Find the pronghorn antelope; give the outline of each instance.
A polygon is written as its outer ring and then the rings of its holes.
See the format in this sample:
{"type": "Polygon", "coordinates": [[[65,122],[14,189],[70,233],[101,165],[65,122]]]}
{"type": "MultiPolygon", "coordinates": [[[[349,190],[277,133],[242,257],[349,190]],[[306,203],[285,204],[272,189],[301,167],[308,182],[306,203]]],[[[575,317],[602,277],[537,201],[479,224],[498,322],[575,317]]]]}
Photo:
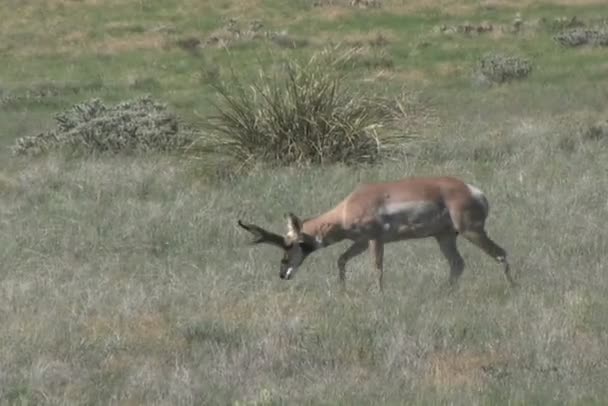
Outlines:
{"type": "Polygon", "coordinates": [[[367,249],[371,251],[378,276],[378,288],[383,290],[383,264],[384,244],[407,239],[434,237],[438,243],[441,252],[450,266],[449,283],[454,284],[464,270],[464,261],[457,248],[457,236],[461,235],[503,265],[506,277],[511,285],[516,285],[510,275],[506,251],[489,238],[484,228],[489,209],[488,201],[479,189],[453,177],[412,177],[397,181],[359,185],[352,193],[330,210],[318,216],[302,221],[292,213],[287,214],[287,232],[284,237],[252,224],[247,224],[238,219],[238,224],[255,236],[253,243],[267,243],[283,249],[284,253],[280,266],[280,279],[291,279],[306,257],[315,251],[346,239],[354,243],[338,258],[339,282],[344,287],[347,262],[367,249]]]}

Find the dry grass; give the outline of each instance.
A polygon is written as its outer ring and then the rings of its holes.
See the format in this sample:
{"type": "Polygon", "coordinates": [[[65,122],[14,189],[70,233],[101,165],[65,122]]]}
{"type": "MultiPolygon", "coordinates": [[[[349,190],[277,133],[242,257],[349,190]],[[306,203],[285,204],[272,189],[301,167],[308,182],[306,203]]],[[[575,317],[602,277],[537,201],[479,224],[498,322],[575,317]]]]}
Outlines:
{"type": "MultiPolygon", "coordinates": [[[[506,9],[512,9],[523,10],[539,3],[533,0],[485,0],[480,2],[468,0],[429,0],[425,1],[411,0],[383,0],[381,8],[373,8],[365,10],[366,13],[381,12],[388,12],[399,15],[407,15],[434,10],[439,10],[446,15],[459,16],[465,16],[473,14],[481,8],[506,9]]],[[[316,18],[323,19],[330,21],[335,21],[346,18],[360,12],[360,9],[347,6],[348,5],[336,6],[316,7],[313,12],[316,18]]],[[[571,6],[575,7],[592,6],[598,6],[604,4],[603,0],[547,0],[542,4],[561,6],[571,6]]]]}
{"type": "MultiPolygon", "coordinates": [[[[532,0],[485,0],[481,2],[481,7],[506,8],[516,8],[521,9],[536,5],[539,2],[532,0]]],[[[545,0],[542,4],[564,6],[595,6],[604,4],[604,0],[545,0]]]]}
{"type": "Polygon", "coordinates": [[[80,333],[83,339],[93,342],[112,339],[119,340],[123,346],[130,348],[147,348],[156,351],[162,351],[166,348],[171,348],[171,351],[183,350],[186,344],[185,338],[176,331],[171,328],[170,322],[166,319],[164,315],[158,312],[148,313],[144,312],[143,314],[138,314],[127,317],[116,318],[109,315],[104,317],[94,317],[83,320],[83,329],[80,333]]]}
{"type": "Polygon", "coordinates": [[[443,77],[460,77],[466,72],[466,67],[458,64],[448,62],[444,62],[437,65],[436,70],[439,75],[443,77]]]}
{"type": "Polygon", "coordinates": [[[608,151],[596,142],[568,151],[559,148],[556,133],[567,130],[551,117],[503,121],[499,130],[489,136],[483,108],[479,115],[464,117],[441,133],[441,150],[421,152],[405,160],[357,170],[335,167],[253,172],[229,183],[192,187],[198,181],[182,163],[164,158],[111,158],[68,161],[52,156],[3,172],[17,186],[0,193],[2,224],[0,239],[3,278],[0,284],[0,311],[4,317],[0,351],[0,397],[14,401],[44,398],[56,403],[81,403],[118,400],[136,403],[229,403],[251,401],[313,403],[325,402],[364,403],[372,398],[383,402],[440,403],[448,399],[457,404],[500,403],[495,399],[552,399],[564,403],[603,398],[606,349],[604,294],[607,282],[602,258],[608,239],[603,228],[592,225],[606,214],[605,179],[595,176],[608,151]],[[387,246],[386,268],[387,290],[382,297],[368,288],[375,283],[367,257],[358,258],[349,266],[347,294],[338,294],[336,259],[344,246],[331,247],[311,257],[292,283],[278,279],[279,252],[271,247],[248,247],[234,219],[244,216],[278,231],[284,226],[279,213],[289,209],[306,217],[331,206],[358,181],[422,173],[457,173],[484,189],[493,204],[489,232],[507,247],[522,289],[511,292],[498,267],[472,246],[460,244],[468,266],[459,289],[449,294],[441,289],[448,273],[433,241],[408,242],[387,246]]]}
{"type": "Polygon", "coordinates": [[[154,34],[149,33],[145,34],[132,34],[125,38],[108,38],[97,43],[93,43],[89,49],[92,49],[104,54],[118,54],[138,50],[161,49],[166,43],[166,37],[161,34],[154,34]]]}
{"type": "Polygon", "coordinates": [[[314,18],[323,21],[337,21],[352,16],[356,11],[350,8],[337,6],[330,6],[328,7],[321,7],[313,9],[312,13],[314,18]]]}
{"type": "MultiPolygon", "coordinates": [[[[592,123],[606,119],[606,97],[600,73],[605,64],[595,49],[565,52],[550,42],[516,36],[485,40],[490,35],[471,38],[456,36],[436,47],[392,55],[395,66],[389,69],[352,69],[353,85],[395,92],[398,85],[427,86],[421,94],[437,103],[438,118],[393,158],[372,166],[254,169],[241,176],[220,180],[200,167],[214,167],[214,161],[187,162],[161,155],[75,158],[52,154],[32,160],[0,156],[0,353],[0,403],[5,404],[509,404],[589,404],[608,398],[607,274],[605,256],[608,249],[605,163],[608,159],[606,137],[584,135],[592,123]],[[349,193],[357,182],[394,179],[409,174],[450,174],[462,177],[483,189],[492,204],[488,232],[507,249],[521,289],[511,291],[498,266],[468,243],[459,243],[467,266],[458,290],[445,291],[448,269],[432,239],[388,245],[386,251],[386,289],[383,296],[374,291],[375,280],[367,254],[351,262],[345,295],[338,292],[336,259],[347,246],[339,244],[312,255],[294,280],[287,282],[278,279],[279,252],[271,247],[250,247],[235,220],[242,217],[281,232],[285,210],[306,217],[325,210],[349,193]],[[461,70],[480,53],[500,46],[533,53],[540,70],[527,81],[488,89],[472,89],[461,70]]],[[[88,93],[73,93],[70,86],[103,77],[103,86],[88,90],[120,101],[133,97],[134,87],[122,86],[121,79],[136,71],[163,83],[154,90],[184,112],[207,111],[209,90],[189,79],[204,61],[224,73],[226,55],[218,48],[196,54],[159,52],[160,35],[149,40],[142,32],[170,20],[177,36],[202,36],[222,24],[218,18],[264,16],[263,23],[298,22],[293,31],[310,29],[297,24],[310,19],[313,37],[315,19],[335,19],[350,40],[369,42],[377,31],[390,37],[386,50],[407,50],[436,23],[437,13],[423,14],[425,7],[443,8],[453,15],[479,9],[479,1],[386,1],[380,11],[325,7],[289,14],[289,2],[229,1],[223,9],[214,1],[181,0],[168,7],[157,2],[80,1],[30,2],[2,2],[3,74],[0,136],[5,147],[16,137],[41,131],[58,111],[88,93]],[[33,93],[45,79],[53,84],[51,95],[12,102],[9,96],[33,93]],[[125,11],[124,20],[106,21],[105,5],[125,11]],[[356,24],[368,16],[379,23],[368,34],[356,24]],[[88,55],[87,48],[112,54],[112,59],[88,55]],[[40,4],[51,5],[55,11],[41,18],[40,4]],[[391,13],[410,15],[397,27],[391,13]],[[62,54],[73,58],[67,71],[62,54]],[[71,16],[91,16],[93,22],[71,16]]],[[[258,50],[245,46],[229,50],[239,69],[247,69],[258,50]]],[[[496,20],[508,21],[515,11],[534,2],[498,1],[496,20]]],[[[306,49],[284,51],[288,55],[306,56],[306,49]]]]}
{"type": "Polygon", "coordinates": [[[40,41],[33,40],[20,46],[12,51],[12,54],[21,58],[42,56],[65,55],[70,55],[76,57],[93,53],[111,55],[124,54],[130,52],[142,50],[160,50],[166,47],[168,41],[167,36],[162,33],[155,33],[151,32],[141,33],[131,33],[120,36],[110,36],[100,39],[92,39],[90,35],[86,30],[79,29],[62,34],[58,34],[51,44],[46,38],[40,41]]]}
{"type": "Polygon", "coordinates": [[[2,172],[0,172],[0,194],[13,192],[13,191],[17,189],[19,185],[18,180],[2,172]]]}
{"type": "Polygon", "coordinates": [[[392,82],[393,83],[400,83],[404,85],[417,86],[424,86],[431,83],[431,78],[428,72],[421,69],[411,69],[385,70],[381,69],[369,74],[364,80],[372,82],[376,79],[380,79],[392,82]]]}
{"type": "MultiPolygon", "coordinates": [[[[414,0],[407,0],[405,1],[382,1],[382,7],[376,8],[370,8],[362,11],[366,13],[389,12],[393,14],[404,15],[410,15],[413,13],[426,11],[440,9],[447,14],[456,15],[465,15],[474,11],[477,6],[472,2],[465,2],[457,0],[432,0],[423,2],[414,0]]],[[[333,5],[330,6],[314,8],[312,12],[315,18],[328,21],[337,21],[362,12],[360,8],[352,7],[347,5],[339,6],[333,5]]]]}
{"type": "Polygon", "coordinates": [[[324,41],[332,40],[335,42],[340,42],[346,45],[356,47],[371,46],[378,47],[382,47],[392,43],[398,40],[398,36],[393,30],[386,30],[378,29],[367,32],[360,32],[344,34],[339,37],[338,41],[326,32],[324,37],[319,38],[324,41]]]}
{"type": "Polygon", "coordinates": [[[90,34],[86,31],[82,30],[77,30],[66,33],[60,41],[69,46],[72,46],[85,43],[89,37],[90,34]]]}
{"type": "Polygon", "coordinates": [[[439,0],[419,1],[415,0],[391,1],[386,1],[385,9],[391,12],[403,14],[409,14],[429,10],[440,10],[445,14],[458,16],[467,15],[473,12],[477,7],[476,2],[457,0],[439,0]]]}
{"type": "Polygon", "coordinates": [[[120,0],[42,0],[46,7],[52,8],[74,7],[76,8],[84,6],[109,7],[123,4],[120,0]]]}

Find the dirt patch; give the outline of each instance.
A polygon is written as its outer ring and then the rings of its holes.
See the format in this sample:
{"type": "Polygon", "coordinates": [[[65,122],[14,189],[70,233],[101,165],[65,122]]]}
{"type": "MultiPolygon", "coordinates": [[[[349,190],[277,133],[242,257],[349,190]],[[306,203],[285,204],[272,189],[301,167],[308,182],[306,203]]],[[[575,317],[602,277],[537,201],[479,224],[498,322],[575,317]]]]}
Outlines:
{"type": "Polygon", "coordinates": [[[0,195],[4,194],[2,193],[7,193],[15,191],[19,188],[19,184],[18,180],[2,172],[0,172],[0,195]]]}
{"type": "Polygon", "coordinates": [[[171,327],[164,316],[158,313],[144,313],[134,317],[127,318],[111,317],[113,318],[97,316],[85,321],[83,335],[93,341],[102,340],[118,340],[125,344],[134,348],[150,347],[161,348],[172,348],[174,349],[186,344],[185,339],[174,333],[175,329],[171,327]]]}
{"type": "Polygon", "coordinates": [[[314,14],[314,18],[325,21],[335,21],[340,20],[353,15],[356,10],[351,8],[346,7],[334,6],[329,6],[327,7],[322,7],[316,8],[314,14]]]}
{"type": "Polygon", "coordinates": [[[444,62],[437,65],[436,69],[438,74],[443,77],[458,77],[462,75],[465,70],[463,66],[448,62],[444,62]]]}
{"type": "Polygon", "coordinates": [[[433,386],[440,387],[469,386],[479,388],[483,386],[485,382],[490,376],[504,374],[508,359],[503,355],[494,352],[482,353],[465,352],[461,353],[443,352],[439,352],[431,355],[428,361],[428,369],[425,377],[428,383],[433,386]]]}
{"type": "Polygon", "coordinates": [[[82,31],[78,30],[77,31],[73,31],[66,34],[61,38],[60,43],[67,45],[74,44],[81,44],[87,41],[89,35],[86,31],[82,31]]]}
{"type": "Polygon", "coordinates": [[[317,313],[318,304],[315,302],[302,302],[286,293],[278,293],[278,292],[266,298],[264,307],[260,309],[259,302],[259,298],[252,298],[241,300],[218,303],[218,308],[214,310],[218,318],[225,322],[234,322],[240,324],[264,324],[264,320],[272,320],[283,319],[292,320],[302,318],[306,318],[317,313]],[[285,305],[297,301],[299,302],[292,305],[285,305]]]}

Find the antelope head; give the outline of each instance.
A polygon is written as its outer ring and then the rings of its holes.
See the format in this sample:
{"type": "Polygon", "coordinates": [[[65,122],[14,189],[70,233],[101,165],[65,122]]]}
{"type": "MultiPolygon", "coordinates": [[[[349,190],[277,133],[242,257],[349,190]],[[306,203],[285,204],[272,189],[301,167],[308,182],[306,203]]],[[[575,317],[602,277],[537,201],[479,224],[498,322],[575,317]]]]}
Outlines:
{"type": "Polygon", "coordinates": [[[291,213],[286,215],[287,225],[287,230],[284,236],[268,231],[256,225],[244,223],[238,219],[238,225],[253,234],[254,238],[252,242],[254,244],[266,243],[281,248],[284,252],[283,256],[280,263],[280,270],[279,275],[281,279],[290,280],[308,255],[314,251],[317,247],[315,239],[302,231],[302,222],[298,217],[291,213]]]}

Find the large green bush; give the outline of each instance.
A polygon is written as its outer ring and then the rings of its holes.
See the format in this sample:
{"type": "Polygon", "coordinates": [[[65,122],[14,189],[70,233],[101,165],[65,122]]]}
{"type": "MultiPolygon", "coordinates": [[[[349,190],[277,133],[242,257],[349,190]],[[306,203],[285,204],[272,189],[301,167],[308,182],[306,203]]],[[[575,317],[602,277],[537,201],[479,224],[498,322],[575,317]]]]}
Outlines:
{"type": "Polygon", "coordinates": [[[222,82],[214,85],[219,97],[216,107],[216,113],[208,119],[214,149],[244,162],[261,162],[278,164],[345,163],[349,164],[376,161],[384,148],[395,143],[395,139],[381,128],[393,119],[397,107],[384,98],[366,96],[353,87],[354,82],[347,81],[343,66],[349,57],[333,50],[318,53],[304,62],[286,60],[273,69],[261,70],[254,82],[247,84],[235,74],[228,83],[222,82]]]}

